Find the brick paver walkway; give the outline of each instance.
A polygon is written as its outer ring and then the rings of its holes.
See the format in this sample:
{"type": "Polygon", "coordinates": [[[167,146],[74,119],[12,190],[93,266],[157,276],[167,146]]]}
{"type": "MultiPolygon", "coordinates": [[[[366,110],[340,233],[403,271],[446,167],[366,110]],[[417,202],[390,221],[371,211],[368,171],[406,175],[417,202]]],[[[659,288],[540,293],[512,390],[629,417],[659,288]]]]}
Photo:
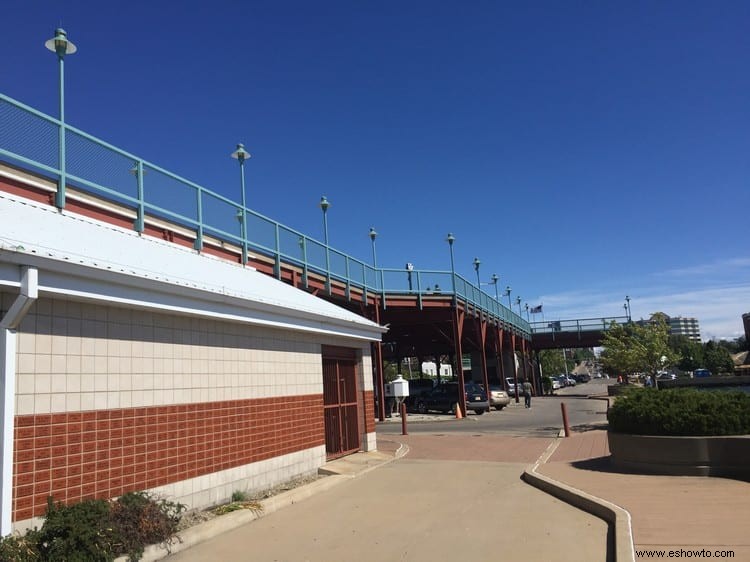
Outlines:
{"type": "MultiPolygon", "coordinates": [[[[622,507],[631,514],[635,549],[656,549],[692,551],[709,550],[713,559],[719,557],[719,551],[733,550],[735,560],[750,560],[750,484],[736,480],[712,477],[687,477],[628,474],[616,471],[609,464],[605,430],[595,430],[577,434],[562,440],[558,448],[546,464],[537,469],[540,473],[622,507]]],[[[702,556],[692,554],[692,558],[708,557],[702,556]]]]}

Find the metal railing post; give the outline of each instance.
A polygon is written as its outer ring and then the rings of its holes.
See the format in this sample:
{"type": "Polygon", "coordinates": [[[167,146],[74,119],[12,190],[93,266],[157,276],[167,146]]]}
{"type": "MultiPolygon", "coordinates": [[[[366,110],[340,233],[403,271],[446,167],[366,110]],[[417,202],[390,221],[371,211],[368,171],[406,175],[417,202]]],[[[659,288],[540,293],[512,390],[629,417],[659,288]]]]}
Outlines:
{"type": "Polygon", "coordinates": [[[199,186],[196,190],[197,206],[197,223],[196,239],[194,243],[194,249],[201,251],[203,247],[203,222],[202,199],[202,190],[199,186]]]}

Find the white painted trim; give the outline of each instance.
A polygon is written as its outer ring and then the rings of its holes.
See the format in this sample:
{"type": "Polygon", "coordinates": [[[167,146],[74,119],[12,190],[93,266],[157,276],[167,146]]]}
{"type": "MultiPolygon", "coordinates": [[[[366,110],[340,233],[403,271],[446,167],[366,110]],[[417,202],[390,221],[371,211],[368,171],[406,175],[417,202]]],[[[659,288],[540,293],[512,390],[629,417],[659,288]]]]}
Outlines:
{"type": "Polygon", "coordinates": [[[3,423],[2,442],[0,449],[0,459],[2,479],[0,483],[0,533],[3,537],[11,532],[12,516],[13,466],[15,393],[16,381],[16,346],[17,338],[16,329],[38,296],[38,272],[36,268],[23,266],[18,274],[20,278],[20,292],[7,312],[0,321],[0,384],[2,388],[2,399],[0,417],[3,423]]]}
{"type": "Polygon", "coordinates": [[[3,423],[1,455],[2,473],[2,480],[0,484],[0,533],[3,537],[11,532],[12,514],[14,424],[16,353],[16,344],[17,336],[15,330],[0,329],[0,383],[2,387],[2,419],[3,423]]]}
{"type": "MultiPolygon", "coordinates": [[[[256,271],[161,241],[143,237],[131,231],[87,218],[57,213],[27,200],[18,199],[6,194],[0,194],[0,209],[7,218],[4,239],[0,239],[0,262],[40,267],[40,292],[49,295],[60,295],[79,300],[107,301],[124,306],[142,307],[223,320],[340,336],[357,340],[378,341],[386,329],[365,318],[256,271]]],[[[17,284],[17,273],[0,263],[0,286],[17,284]]]]}

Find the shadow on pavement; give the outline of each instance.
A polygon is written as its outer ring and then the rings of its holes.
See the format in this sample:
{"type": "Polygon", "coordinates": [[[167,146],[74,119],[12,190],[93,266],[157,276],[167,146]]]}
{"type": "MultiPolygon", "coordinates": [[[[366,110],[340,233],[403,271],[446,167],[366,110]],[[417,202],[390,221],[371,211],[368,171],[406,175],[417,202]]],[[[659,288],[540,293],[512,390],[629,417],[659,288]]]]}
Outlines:
{"type": "Polygon", "coordinates": [[[592,431],[606,431],[608,426],[600,422],[596,423],[588,423],[575,425],[570,427],[571,430],[576,433],[582,433],[592,431]]]}

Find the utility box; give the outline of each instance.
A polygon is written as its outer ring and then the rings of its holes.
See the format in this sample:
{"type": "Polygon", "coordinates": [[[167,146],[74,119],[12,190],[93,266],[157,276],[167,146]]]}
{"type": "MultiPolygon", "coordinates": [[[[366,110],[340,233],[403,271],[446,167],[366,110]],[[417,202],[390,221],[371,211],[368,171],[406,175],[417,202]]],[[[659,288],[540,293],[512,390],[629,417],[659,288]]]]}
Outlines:
{"type": "Polygon", "coordinates": [[[403,379],[400,374],[394,381],[385,384],[385,397],[403,398],[409,396],[409,384],[408,380],[403,379]]]}

